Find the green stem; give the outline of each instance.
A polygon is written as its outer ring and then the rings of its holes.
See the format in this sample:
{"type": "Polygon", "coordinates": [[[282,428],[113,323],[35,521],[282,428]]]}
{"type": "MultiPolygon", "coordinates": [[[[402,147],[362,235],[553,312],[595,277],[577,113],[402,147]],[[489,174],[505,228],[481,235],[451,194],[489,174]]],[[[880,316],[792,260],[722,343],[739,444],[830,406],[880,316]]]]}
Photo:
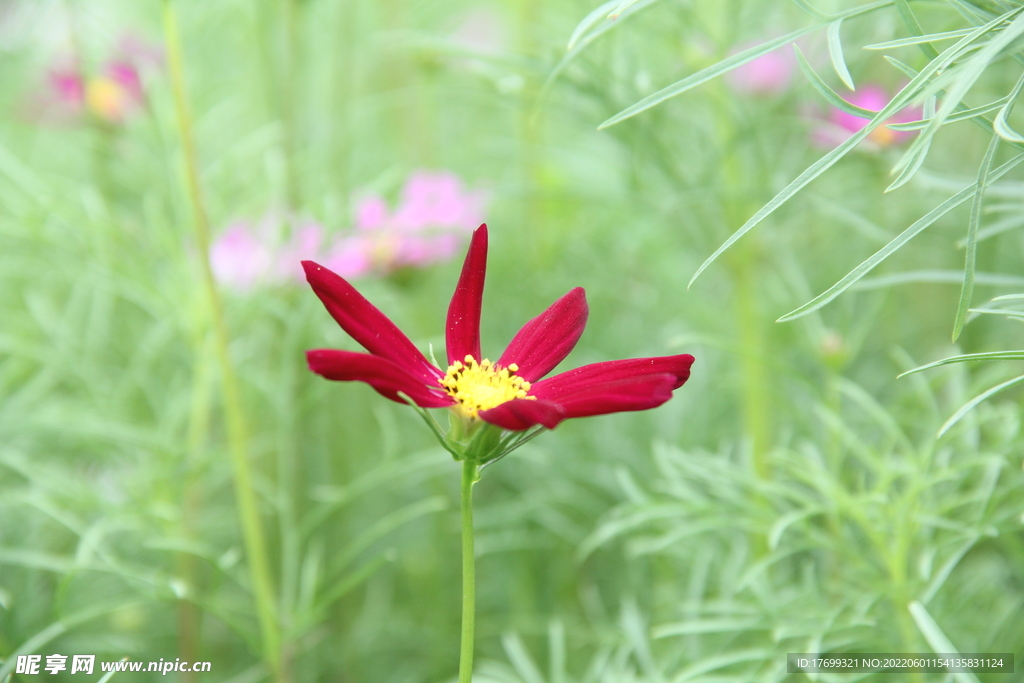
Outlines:
{"type": "Polygon", "coordinates": [[[475,565],[472,502],[472,487],[477,479],[477,466],[474,461],[467,459],[463,463],[461,490],[462,552],[462,574],[463,594],[461,643],[459,673],[459,683],[471,683],[474,650],[475,608],[475,565]]]}
{"type": "Polygon", "coordinates": [[[185,85],[182,55],[176,14],[171,0],[163,0],[163,15],[169,70],[181,142],[184,155],[188,194],[192,207],[203,287],[213,321],[215,346],[222,377],[221,387],[229,449],[233,468],[236,498],[262,636],[263,654],[276,681],[285,681],[281,665],[281,641],[276,618],[269,561],[246,451],[247,431],[237,383],[228,348],[228,333],[222,303],[218,293],[209,260],[210,231],[199,179],[199,169],[185,85]]]}

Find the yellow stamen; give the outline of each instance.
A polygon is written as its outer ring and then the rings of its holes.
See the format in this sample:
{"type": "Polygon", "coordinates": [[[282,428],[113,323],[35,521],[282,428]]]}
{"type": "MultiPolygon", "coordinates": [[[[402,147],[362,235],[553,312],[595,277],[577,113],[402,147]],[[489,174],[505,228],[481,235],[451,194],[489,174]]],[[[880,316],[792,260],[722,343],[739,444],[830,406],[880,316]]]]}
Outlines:
{"type": "Polygon", "coordinates": [[[463,361],[457,361],[449,367],[445,376],[439,383],[457,403],[452,409],[466,418],[477,418],[478,412],[489,409],[516,398],[536,399],[527,395],[531,383],[514,374],[519,368],[514,362],[507,367],[496,366],[486,359],[478,364],[471,355],[467,355],[463,361]]]}

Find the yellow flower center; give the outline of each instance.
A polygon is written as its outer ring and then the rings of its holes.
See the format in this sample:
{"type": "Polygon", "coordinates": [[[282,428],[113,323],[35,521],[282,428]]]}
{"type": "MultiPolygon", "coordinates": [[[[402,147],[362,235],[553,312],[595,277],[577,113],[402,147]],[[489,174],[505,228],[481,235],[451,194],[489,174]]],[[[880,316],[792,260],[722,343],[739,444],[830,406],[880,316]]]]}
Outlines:
{"type": "Polygon", "coordinates": [[[86,100],[89,107],[96,114],[109,121],[118,121],[128,105],[128,94],[123,87],[113,80],[101,77],[88,81],[86,89],[86,100]]]}
{"type": "Polygon", "coordinates": [[[536,399],[527,395],[531,383],[514,374],[519,368],[514,363],[505,368],[493,364],[485,358],[479,365],[471,355],[467,355],[463,361],[457,361],[449,367],[445,376],[439,383],[458,404],[452,408],[464,417],[477,418],[478,412],[489,409],[516,398],[536,399]]]}
{"type": "Polygon", "coordinates": [[[897,133],[886,126],[880,126],[872,131],[868,136],[872,140],[879,145],[884,147],[894,143],[897,138],[897,133]]]}

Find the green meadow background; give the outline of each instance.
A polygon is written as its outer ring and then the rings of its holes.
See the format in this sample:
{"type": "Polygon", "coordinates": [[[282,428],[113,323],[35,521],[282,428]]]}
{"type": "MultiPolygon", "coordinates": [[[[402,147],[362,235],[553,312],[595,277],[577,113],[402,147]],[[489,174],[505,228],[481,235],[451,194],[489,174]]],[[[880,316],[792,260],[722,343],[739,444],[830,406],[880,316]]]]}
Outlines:
{"type": "MultiPolygon", "coordinates": [[[[410,173],[447,170],[489,194],[490,255],[482,334],[485,354],[495,358],[520,325],[575,285],[587,289],[589,328],[561,369],[614,358],[691,353],[697,358],[690,381],[659,409],[569,421],[486,470],[477,488],[477,683],[659,683],[757,681],[1012,681],[1024,670],[1024,444],[1019,386],[987,396],[938,434],[973,398],[1020,375],[1020,299],[991,300],[1024,292],[1024,187],[1020,168],[990,177],[1024,146],[1012,107],[1024,68],[1024,25],[1017,0],[860,3],[855,0],[613,0],[452,0],[5,0],[0,7],[0,681],[26,683],[39,678],[13,673],[17,654],[92,653],[100,660],[203,660],[213,665],[207,674],[116,674],[113,681],[435,683],[455,681],[459,632],[459,469],[414,413],[359,384],[329,383],[307,371],[303,351],[318,347],[355,348],[304,283],[277,280],[246,289],[207,285],[189,178],[197,180],[213,240],[231,224],[285,211],[316,221],[335,238],[352,232],[355,196],[370,189],[394,203],[410,173]],[[86,71],[97,71],[128,32],[164,54],[141,71],[145,103],[119,120],[48,112],[49,70],[73,48],[86,71]],[[853,146],[825,171],[811,166],[834,148],[814,141],[839,97],[852,98],[842,79],[906,94],[922,130],[895,143],[853,146]],[[1018,674],[789,674],[786,652],[1015,652],[1018,674]],[[788,85],[767,94],[740,87],[714,67],[737,52],[806,28],[788,85]],[[274,639],[265,637],[236,495],[238,444],[265,544],[274,639]],[[827,290],[938,206],[928,226],[822,306],[788,322],[775,322],[827,290]],[[168,20],[177,23],[191,132],[176,117],[168,20]],[[784,201],[689,283],[703,261],[781,191],[784,201]],[[995,357],[896,377],[928,362],[975,352],[995,357]],[[670,98],[656,93],[706,69],[710,78],[670,98]],[[604,121],[651,96],[658,103],[599,131],[604,121]],[[190,177],[185,139],[192,134],[199,172],[190,177]],[[922,33],[942,36],[865,50],[922,33]],[[942,204],[968,187],[959,206],[942,204]]],[[[359,278],[355,284],[424,350],[444,348],[444,315],[461,265],[459,256],[427,267],[359,278]]],[[[44,680],[100,680],[66,671],[44,680]]]]}

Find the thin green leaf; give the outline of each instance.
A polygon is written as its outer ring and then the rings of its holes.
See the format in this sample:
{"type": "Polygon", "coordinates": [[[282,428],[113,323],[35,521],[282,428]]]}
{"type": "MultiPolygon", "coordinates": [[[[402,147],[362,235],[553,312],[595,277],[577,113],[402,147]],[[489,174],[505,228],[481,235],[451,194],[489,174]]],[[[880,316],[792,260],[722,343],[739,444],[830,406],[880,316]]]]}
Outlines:
{"type": "MultiPolygon", "coordinates": [[[[115,670],[111,670],[104,675],[97,683],[106,683],[118,672],[115,670]]],[[[121,660],[123,661],[127,661],[127,657],[121,660]]]]}
{"type": "MultiPolygon", "coordinates": [[[[982,116],[974,115],[967,118],[973,123],[990,133],[995,132],[992,122],[982,116]]],[[[913,79],[918,75],[918,72],[896,59],[886,56],[884,58],[913,79]]],[[[974,110],[971,110],[961,103],[955,108],[955,112],[965,114],[974,110]]],[[[1018,149],[1024,150],[1024,143],[1011,140],[1006,141],[1018,149]]],[[[947,123],[960,119],[955,119],[955,114],[947,118],[947,123]]],[[[934,94],[940,96],[946,95],[944,91],[940,90],[934,94]]],[[[902,129],[894,124],[894,129],[902,129]]],[[[1003,99],[1008,102],[1009,97],[1003,99]]]]}
{"type": "Polygon", "coordinates": [[[638,2],[640,0],[621,0],[618,4],[618,6],[609,13],[607,19],[614,21],[627,9],[638,2]]]}
{"type": "MultiPolygon", "coordinates": [[[[913,601],[907,606],[918,628],[934,652],[953,654],[959,652],[930,615],[924,605],[917,601],[913,601]]],[[[961,673],[950,674],[959,683],[980,683],[973,673],[961,673]]]]}
{"type": "Polygon", "coordinates": [[[355,588],[372,575],[383,565],[393,560],[394,554],[390,551],[385,551],[372,558],[353,571],[336,580],[331,589],[318,599],[317,609],[325,609],[355,588]]]}
{"type": "MultiPolygon", "coordinates": [[[[808,314],[820,308],[831,301],[915,236],[953,209],[963,203],[974,194],[976,183],[948,199],[909,227],[885,246],[863,262],[830,288],[807,303],[779,318],[776,322],[787,322],[808,314]]],[[[1020,154],[1004,164],[991,174],[989,185],[1024,160],[1024,154],[1020,154]]]]}
{"type": "MultiPolygon", "coordinates": [[[[850,288],[858,291],[888,288],[896,285],[926,283],[938,283],[961,284],[963,275],[961,270],[914,270],[863,279],[850,288]]],[[[1024,284],[1024,278],[1020,277],[988,273],[975,273],[975,284],[980,285],[1001,287],[1010,286],[1018,286],[1024,284]]]]}
{"type": "Polygon", "coordinates": [[[963,406],[940,427],[937,436],[940,437],[944,434],[977,405],[997,393],[1014,385],[1024,381],[1024,374],[993,387],[972,399],[963,406]]]}
{"type": "Polygon", "coordinates": [[[996,301],[1017,300],[1024,299],[1024,293],[1017,293],[1015,294],[1011,294],[998,296],[992,299],[992,301],[996,301]]]}
{"type": "Polygon", "coordinates": [[[944,564],[931,581],[919,601],[923,604],[927,604],[944,584],[953,570],[968,551],[974,547],[978,540],[978,537],[972,537],[965,542],[944,564]]]}
{"type": "MultiPolygon", "coordinates": [[[[896,0],[896,7],[897,11],[909,32],[917,37],[925,34],[922,28],[909,4],[908,0],[896,0]]],[[[927,43],[921,43],[920,46],[922,51],[928,59],[933,59],[939,55],[934,47],[927,43]]]]}
{"type": "MultiPolygon", "coordinates": [[[[901,172],[894,182],[887,187],[884,192],[887,193],[895,190],[903,185],[911,179],[921,167],[931,146],[929,142],[923,149],[915,161],[901,172]]],[[[936,102],[936,97],[933,95],[926,98],[923,106],[922,117],[928,119],[933,118],[935,114],[936,102]]]]}
{"type": "Polygon", "coordinates": [[[544,683],[543,677],[539,669],[531,657],[518,635],[514,633],[507,633],[502,638],[502,645],[510,662],[523,683],[544,683]]]}
{"type": "Polygon", "coordinates": [[[883,58],[884,59],[897,68],[910,78],[914,78],[920,73],[899,60],[888,55],[884,55],[883,58]]]}
{"type": "Polygon", "coordinates": [[[920,151],[916,154],[914,160],[909,165],[902,169],[897,177],[884,191],[884,193],[889,193],[899,188],[913,178],[913,177],[921,167],[930,149],[931,144],[929,140],[929,143],[923,146],[920,151]]]}
{"type": "MultiPolygon", "coordinates": [[[[1021,227],[1024,223],[1024,215],[1015,215],[992,224],[984,229],[978,230],[977,239],[979,243],[989,238],[1012,230],[1021,227]]],[[[956,244],[957,249],[966,247],[966,238],[959,240],[956,244]]]]}
{"type": "Polygon", "coordinates": [[[993,127],[996,133],[1002,138],[1012,142],[1024,143],[1024,138],[1010,127],[1007,120],[1022,89],[1024,89],[1024,74],[1022,74],[1012,91],[1008,96],[1006,104],[1001,109],[993,121],[993,127]]]}
{"type": "Polygon", "coordinates": [[[878,112],[860,107],[852,104],[847,101],[826,84],[824,80],[817,73],[810,64],[799,47],[794,43],[794,51],[798,65],[811,84],[826,100],[829,104],[845,112],[857,117],[870,120],[877,116],[878,112]]]}
{"type": "Polygon", "coordinates": [[[608,12],[619,3],[619,0],[609,0],[587,14],[581,22],[577,25],[569,39],[566,50],[571,51],[583,35],[595,25],[608,17],[608,12]]]}
{"type": "Polygon", "coordinates": [[[809,167],[765,205],[730,237],[707,259],[699,267],[688,284],[688,289],[701,273],[734,243],[804,187],[837,162],[886,120],[909,103],[920,87],[924,85],[931,76],[946,66],[972,41],[991,27],[980,27],[948,49],[938,58],[932,61],[905,86],[867,125],[809,167]]]}
{"type": "Polygon", "coordinates": [[[978,229],[981,219],[981,213],[985,191],[988,185],[988,176],[1001,138],[997,135],[993,135],[979,169],[968,226],[963,284],[955,318],[952,336],[952,341],[956,341],[963,329],[973,293],[976,258],[976,246],[978,229]]]}
{"type": "Polygon", "coordinates": [[[129,601],[118,604],[106,604],[85,609],[57,620],[25,641],[7,655],[7,659],[0,668],[0,680],[4,680],[11,673],[15,666],[18,654],[28,654],[37,652],[44,646],[54,639],[62,635],[71,629],[96,618],[113,612],[143,604],[139,601],[129,601]]]}
{"type": "Polygon", "coordinates": [[[602,130],[634,116],[663,102],[715,78],[731,70],[778,48],[820,27],[812,26],[789,33],[783,36],[739,52],[711,66],[701,70],[646,97],[603,122],[598,126],[598,130],[602,130]]]}
{"type": "Polygon", "coordinates": [[[931,369],[940,366],[957,363],[977,361],[1010,360],[1024,360],[1024,350],[1015,350],[1011,351],[983,352],[982,353],[966,354],[950,357],[924,365],[923,365],[900,374],[897,378],[931,369]]]}
{"type": "MultiPolygon", "coordinates": [[[[674,83],[628,107],[599,125],[597,129],[604,129],[634,116],[667,100],[691,89],[794,40],[799,37],[820,28],[822,24],[817,24],[790,33],[783,36],[735,54],[688,77],[674,83]]],[[[848,18],[869,13],[877,9],[891,5],[894,0],[884,0],[838,14],[834,19],[848,18]]]]}
{"type": "Polygon", "coordinates": [[[373,524],[364,530],[346,544],[337,555],[336,568],[344,568],[362,552],[389,533],[401,526],[420,517],[445,510],[449,504],[448,499],[443,496],[435,496],[419,500],[381,517],[373,524]]]}
{"type": "Polygon", "coordinates": [[[1024,311],[1013,310],[1009,309],[998,309],[978,308],[974,308],[969,310],[971,312],[981,314],[987,314],[1004,315],[1010,318],[1017,319],[1024,319],[1024,311]]]}
{"type": "Polygon", "coordinates": [[[829,22],[835,18],[833,15],[823,12],[812,6],[804,0],[791,0],[795,5],[816,19],[822,22],[829,22]]]}
{"type": "Polygon", "coordinates": [[[841,32],[842,18],[829,25],[827,32],[828,43],[830,55],[833,67],[842,82],[851,90],[855,90],[855,85],[845,62],[841,40],[841,32]]]}
{"type": "Polygon", "coordinates": [[[974,37],[984,35],[994,30],[997,26],[1013,17],[1013,21],[986,45],[968,60],[958,72],[957,79],[947,91],[943,99],[942,104],[930,123],[914,141],[900,160],[895,164],[894,170],[900,170],[912,162],[916,153],[930,143],[936,132],[959,104],[968,91],[1000,52],[1024,32],[1024,16],[1019,16],[1024,8],[1016,8],[973,32],[957,43],[958,51],[947,59],[937,58],[922,72],[931,71],[931,66],[941,61],[943,69],[972,42],[974,37]]]}
{"type": "Polygon", "coordinates": [[[863,46],[863,50],[884,50],[915,45],[928,42],[933,42],[962,37],[970,33],[975,29],[961,29],[952,31],[921,35],[914,36],[906,38],[863,46]]]}
{"type": "Polygon", "coordinates": [[[624,23],[628,17],[631,17],[647,7],[662,0],[641,0],[621,15],[614,21],[607,21],[589,33],[578,37],[572,48],[559,62],[548,76],[540,90],[538,97],[538,104],[546,98],[548,92],[561,73],[582,53],[584,49],[601,36],[624,23]]]}
{"type": "MultiPolygon", "coordinates": [[[[948,117],[946,124],[969,119],[986,114],[1000,108],[1008,101],[1008,97],[1004,97],[985,105],[969,109],[964,109],[948,117]]],[[[887,124],[890,129],[898,131],[913,131],[923,129],[931,122],[931,118],[914,121],[887,124]]]]}

